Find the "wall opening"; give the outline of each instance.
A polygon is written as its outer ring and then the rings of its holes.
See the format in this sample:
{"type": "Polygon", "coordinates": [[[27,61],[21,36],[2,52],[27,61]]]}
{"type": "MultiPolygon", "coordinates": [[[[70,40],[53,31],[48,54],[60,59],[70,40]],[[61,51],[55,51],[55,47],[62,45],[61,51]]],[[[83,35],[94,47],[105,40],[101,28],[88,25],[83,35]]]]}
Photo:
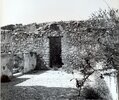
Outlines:
{"type": "Polygon", "coordinates": [[[36,63],[35,70],[47,70],[48,69],[44,60],[40,55],[41,54],[36,54],[36,63]]]}
{"type": "Polygon", "coordinates": [[[62,67],[62,63],[63,65],[62,61],[61,48],[61,38],[63,37],[60,36],[58,37],[49,37],[49,44],[50,50],[49,51],[50,57],[49,55],[50,59],[50,67],[53,68],[57,68],[55,67],[59,68],[62,67]]]}

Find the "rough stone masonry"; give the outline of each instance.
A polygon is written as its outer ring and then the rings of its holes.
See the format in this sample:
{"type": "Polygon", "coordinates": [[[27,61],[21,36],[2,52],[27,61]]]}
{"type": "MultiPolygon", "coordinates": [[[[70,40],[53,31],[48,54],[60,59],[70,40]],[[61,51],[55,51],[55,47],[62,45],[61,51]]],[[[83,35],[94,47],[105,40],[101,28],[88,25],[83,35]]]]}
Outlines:
{"type": "MultiPolygon", "coordinates": [[[[68,69],[75,68],[79,68],[80,64],[82,64],[78,61],[81,60],[83,56],[87,55],[87,51],[90,50],[95,55],[99,56],[100,48],[98,39],[99,35],[109,31],[108,30],[112,27],[110,26],[112,25],[106,26],[104,21],[101,21],[101,26],[96,25],[94,21],[90,20],[86,20],[88,21],[72,21],[62,22],[64,21],[57,22],[53,22],[37,24],[36,23],[25,25],[20,24],[4,26],[0,28],[2,29],[1,33],[1,59],[3,60],[1,66],[2,70],[2,74],[5,74],[9,76],[12,76],[13,72],[13,67],[22,68],[23,68],[22,72],[25,73],[35,69],[39,70],[44,69],[48,69],[57,67],[58,68],[62,67],[63,68],[68,69]]],[[[118,43],[119,43],[118,39],[119,35],[117,33],[117,36],[113,39],[115,40],[111,39],[110,41],[114,41],[114,40],[118,43]]],[[[114,32],[119,32],[119,29],[114,32]]],[[[97,63],[99,62],[95,62],[95,64],[97,63]]],[[[103,40],[106,38],[102,39],[103,40]]]]}

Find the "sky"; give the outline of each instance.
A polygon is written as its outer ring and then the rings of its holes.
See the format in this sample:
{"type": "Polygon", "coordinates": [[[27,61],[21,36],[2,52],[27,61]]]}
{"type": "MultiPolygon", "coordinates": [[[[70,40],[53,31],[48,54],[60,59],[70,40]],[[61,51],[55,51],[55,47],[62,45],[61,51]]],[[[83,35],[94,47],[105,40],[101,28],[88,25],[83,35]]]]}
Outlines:
{"type": "Polygon", "coordinates": [[[17,24],[21,23],[24,24],[35,23],[33,22],[40,23],[45,22],[60,21],[79,20],[83,20],[88,19],[91,14],[94,13],[100,9],[108,9],[108,7],[106,3],[107,2],[110,7],[114,7],[115,8],[119,7],[119,0],[0,0],[0,11],[1,9],[0,18],[1,26],[7,25],[10,24],[17,24]]]}

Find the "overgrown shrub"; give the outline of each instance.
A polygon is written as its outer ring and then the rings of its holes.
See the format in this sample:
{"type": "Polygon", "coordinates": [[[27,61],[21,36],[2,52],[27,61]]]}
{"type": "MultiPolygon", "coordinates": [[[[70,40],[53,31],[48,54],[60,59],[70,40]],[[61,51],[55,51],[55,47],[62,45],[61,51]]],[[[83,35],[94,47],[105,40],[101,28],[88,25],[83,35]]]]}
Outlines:
{"type": "Polygon", "coordinates": [[[10,82],[11,81],[9,77],[6,75],[2,75],[1,78],[1,82],[4,82],[2,83],[6,82],[10,82]]]}
{"type": "Polygon", "coordinates": [[[88,86],[84,88],[82,92],[82,96],[86,99],[102,99],[101,95],[99,94],[101,93],[96,92],[94,88],[88,86]]]}

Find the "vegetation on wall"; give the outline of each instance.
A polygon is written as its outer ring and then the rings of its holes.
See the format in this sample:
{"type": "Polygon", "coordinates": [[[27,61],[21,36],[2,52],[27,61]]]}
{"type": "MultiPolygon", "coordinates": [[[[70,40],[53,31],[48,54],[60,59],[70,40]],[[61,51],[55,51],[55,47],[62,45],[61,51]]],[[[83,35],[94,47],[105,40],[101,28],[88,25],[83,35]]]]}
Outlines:
{"type": "MultiPolygon", "coordinates": [[[[91,18],[87,21],[87,33],[83,32],[81,33],[77,33],[68,35],[70,40],[70,44],[73,46],[77,47],[76,54],[74,51],[73,54],[68,57],[70,62],[73,66],[73,69],[71,70],[72,72],[74,68],[75,69],[79,70],[83,75],[83,79],[81,80],[75,79],[77,84],[76,85],[79,90],[79,96],[86,82],[91,75],[95,72],[107,71],[109,69],[113,69],[113,71],[101,74],[100,78],[103,79],[104,77],[104,75],[109,75],[116,74],[117,76],[119,69],[119,14],[118,10],[114,10],[112,9],[108,11],[99,11],[97,15],[95,14],[93,14],[91,18]],[[103,65],[99,68],[96,67],[96,63],[98,63],[99,62],[103,62],[103,65]],[[80,63],[76,63],[77,60],[80,63]],[[74,42],[71,41],[76,41],[76,43],[74,42]]],[[[93,97],[92,99],[94,99],[93,97]]]]}

